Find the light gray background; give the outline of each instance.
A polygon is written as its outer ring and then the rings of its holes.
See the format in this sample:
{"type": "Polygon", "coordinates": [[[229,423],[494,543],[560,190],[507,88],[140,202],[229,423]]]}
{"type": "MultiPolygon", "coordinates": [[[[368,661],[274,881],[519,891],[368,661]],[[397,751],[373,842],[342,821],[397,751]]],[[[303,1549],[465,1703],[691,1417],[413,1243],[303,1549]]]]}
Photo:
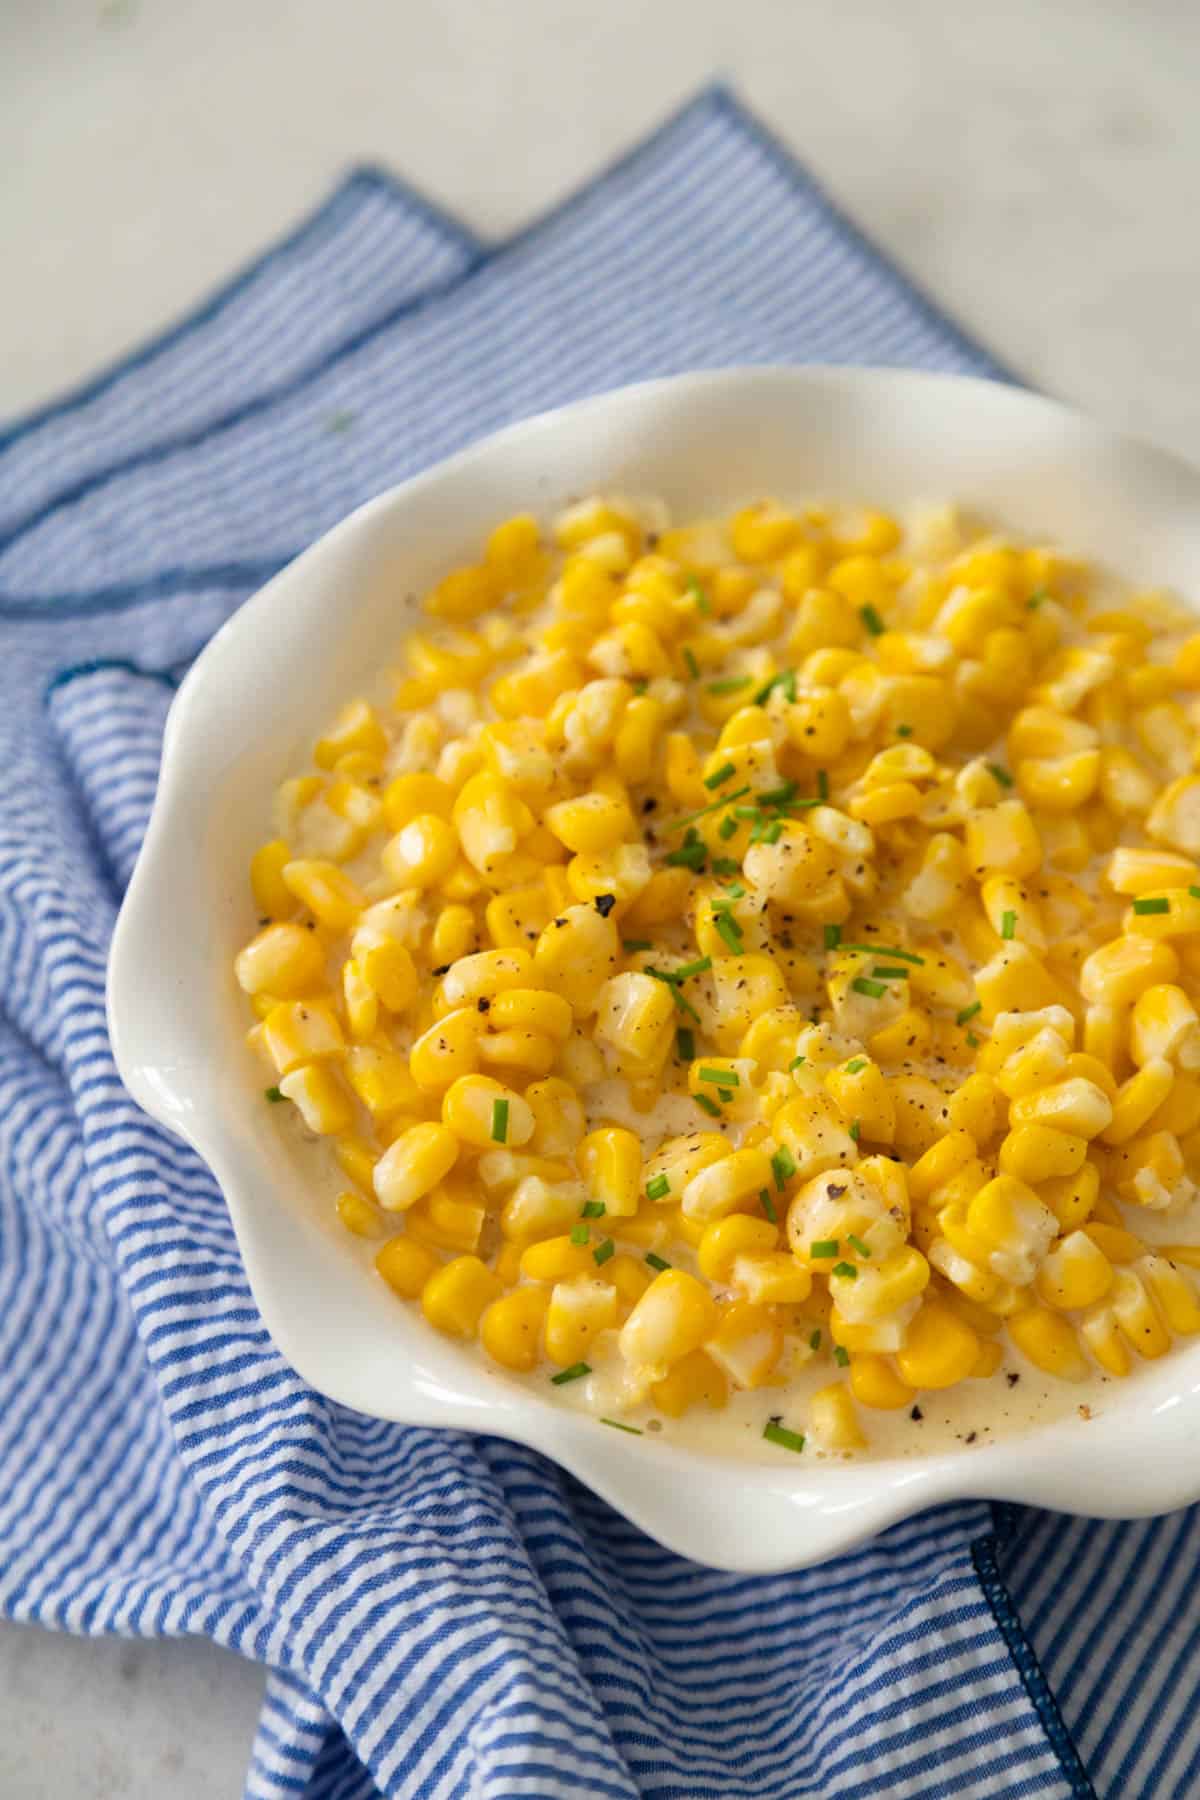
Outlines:
{"type": "MultiPolygon", "coordinates": [[[[1200,152],[1200,21],[1185,0],[546,0],[0,0],[0,418],[49,398],[169,321],[321,198],[347,164],[364,157],[391,165],[484,234],[503,235],[551,204],[715,74],[730,79],[878,242],[1019,373],[1110,421],[1200,458],[1200,238],[1194,223],[1200,152]]],[[[262,1688],[257,1670],[204,1644],[81,1643],[0,1624],[0,1794],[13,1800],[236,1800],[262,1688]]]]}

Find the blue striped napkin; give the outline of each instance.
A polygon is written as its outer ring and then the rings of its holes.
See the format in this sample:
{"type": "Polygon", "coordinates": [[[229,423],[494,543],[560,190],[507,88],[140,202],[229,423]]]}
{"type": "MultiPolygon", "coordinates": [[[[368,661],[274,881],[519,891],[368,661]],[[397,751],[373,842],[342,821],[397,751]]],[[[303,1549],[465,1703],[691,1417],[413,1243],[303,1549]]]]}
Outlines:
{"type": "Polygon", "coordinates": [[[351,1414],[307,1390],[273,1350],[248,1292],[220,1194],[200,1162],[137,1112],[115,1077],[102,1011],[106,946],[152,800],[163,722],[176,679],[214,628],[266,577],[354,503],[481,433],[539,407],[644,375],[737,360],[842,360],[1001,373],[875,254],[752,120],[719,90],[705,95],[571,202],[511,243],[486,253],[416,198],[378,177],[355,177],[314,220],[166,338],[61,404],[0,435],[0,703],[0,1395],[0,1603],[7,1615],[81,1633],[206,1634],[268,1665],[268,1692],[245,1791],[250,1797],[611,1800],[875,1800],[875,1796],[1194,1796],[1200,1784],[1200,1728],[1190,1714],[1188,1576],[1198,1543],[1196,1513],[1135,1525],[1096,1524],[968,1502],[921,1515],[826,1568],[769,1579],[712,1573],[666,1553],[535,1453],[491,1439],[404,1429],[351,1414]]]}

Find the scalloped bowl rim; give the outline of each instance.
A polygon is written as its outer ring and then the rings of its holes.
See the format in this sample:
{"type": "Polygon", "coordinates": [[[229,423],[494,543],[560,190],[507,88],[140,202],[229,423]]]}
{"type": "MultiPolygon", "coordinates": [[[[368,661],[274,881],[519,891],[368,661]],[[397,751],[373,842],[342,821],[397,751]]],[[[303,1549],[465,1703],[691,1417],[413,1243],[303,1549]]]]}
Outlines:
{"type": "Polygon", "coordinates": [[[970,1498],[1020,1501],[1097,1516],[1130,1517],[1168,1510],[1200,1498],[1200,1346],[1181,1349],[1107,1393],[1099,1417],[1037,1426],[979,1449],[888,1461],[741,1461],[613,1431],[497,1372],[396,1304],[304,1194],[304,1147],[247,1101],[262,1085],[241,1045],[245,1021],[230,970],[233,949],[253,925],[244,879],[247,853],[269,817],[271,791],[329,711],[378,660],[381,630],[394,628],[400,590],[433,578],[505,512],[548,507],[594,487],[663,493],[677,504],[722,504],[755,492],[819,492],[892,504],[949,498],[1096,554],[1137,578],[1200,592],[1200,475],[1174,457],[1109,431],[1046,399],[990,381],[891,370],[754,367],[672,377],[590,398],[512,425],[358,508],[277,575],[218,630],[185,679],[170,709],[155,807],[113,937],[108,982],[109,1023],[119,1074],[140,1106],[199,1151],[225,1195],[254,1297],[280,1354],[318,1391],[363,1413],[405,1423],[488,1432],[536,1447],[665,1544],[702,1563],[754,1573],[819,1562],[934,1502],[970,1498]]]}

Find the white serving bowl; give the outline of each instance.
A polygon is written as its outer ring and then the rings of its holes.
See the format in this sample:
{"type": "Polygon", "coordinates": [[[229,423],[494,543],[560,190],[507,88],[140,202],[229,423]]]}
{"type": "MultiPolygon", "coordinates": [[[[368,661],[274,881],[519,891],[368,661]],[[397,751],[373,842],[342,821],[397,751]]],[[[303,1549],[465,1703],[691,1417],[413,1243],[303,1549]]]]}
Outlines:
{"type": "Polygon", "coordinates": [[[313,1387],[359,1412],[407,1423],[490,1432],[529,1444],[559,1462],[660,1541],[701,1562],[764,1572],[815,1563],[933,1502],[975,1495],[1118,1518],[1166,1510],[1200,1498],[1200,1349],[1180,1348],[1127,1383],[1110,1385],[1096,1419],[1064,1418],[984,1448],[906,1460],[841,1463],[781,1455],[777,1466],[728,1460],[613,1431],[486,1367],[478,1355],[439,1336],[377,1280],[313,1190],[312,1150],[261,1104],[262,1073],[245,1048],[246,1005],[231,976],[234,952],[254,930],[246,864],[268,829],[274,786],[297,766],[334,710],[395,655],[407,600],[472,550],[497,519],[600,489],[663,495],[677,516],[728,509],[762,494],[869,501],[892,507],[947,498],[1029,535],[1085,551],[1140,581],[1200,594],[1200,476],[1174,458],[1113,434],[1040,397],[983,381],[892,371],[756,368],[684,376],[611,393],[518,424],[363,506],[280,573],[220,630],[183,683],[169,714],[155,812],[115,931],[109,973],[109,1023],[123,1081],[146,1111],[189,1142],[211,1167],[226,1197],[254,1295],[278,1350],[313,1387]]]}

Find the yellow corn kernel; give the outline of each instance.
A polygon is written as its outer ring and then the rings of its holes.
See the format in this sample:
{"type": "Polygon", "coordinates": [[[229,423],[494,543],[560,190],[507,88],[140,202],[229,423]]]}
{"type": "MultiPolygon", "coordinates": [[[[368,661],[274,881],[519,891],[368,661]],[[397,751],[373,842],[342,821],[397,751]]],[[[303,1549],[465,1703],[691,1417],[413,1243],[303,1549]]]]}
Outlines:
{"type": "Polygon", "coordinates": [[[731,1154],[732,1146],[724,1136],[713,1132],[670,1138],[664,1141],[647,1161],[644,1172],[643,1189],[658,1194],[662,1200],[677,1201],[692,1178],[701,1171],[731,1154]],[[667,1183],[666,1190],[660,1190],[664,1177],[667,1183]]]}
{"type": "Polygon", "coordinates": [[[1070,813],[1086,803],[1096,790],[1101,768],[1101,751],[1097,748],[1087,748],[1054,758],[1026,758],[1016,764],[1015,773],[1019,791],[1029,806],[1051,814],[1070,813]]]}
{"type": "Polygon", "coordinates": [[[561,1048],[553,1040],[539,1033],[523,1031],[488,1032],[479,1038],[478,1049],[480,1060],[523,1078],[547,1076],[554,1064],[561,1048]]]}
{"type": "Polygon", "coordinates": [[[669,1417],[678,1418],[694,1406],[706,1405],[716,1410],[723,1409],[727,1402],[729,1384],[725,1373],[699,1348],[674,1362],[662,1379],[653,1383],[650,1393],[655,1409],[669,1417]]]}
{"type": "Polygon", "coordinates": [[[783,1333],[773,1313],[767,1308],[743,1301],[738,1301],[722,1309],[716,1327],[705,1340],[704,1351],[737,1388],[748,1390],[761,1387],[771,1380],[783,1350],[783,1333]]]}
{"type": "MultiPolygon", "coordinates": [[[[1200,896],[1189,888],[1168,888],[1157,893],[1138,896],[1122,918],[1122,930],[1138,939],[1155,939],[1190,938],[1200,930],[1200,896]]],[[[1180,949],[1189,948],[1185,943],[1180,949]]]]}
{"type": "Polygon", "coordinates": [[[342,975],[343,997],[348,1025],[352,1036],[361,1042],[373,1037],[378,1023],[378,997],[363,976],[360,964],[352,958],[343,964],[342,975]]]}
{"type": "Polygon", "coordinates": [[[1048,1305],[1059,1310],[1074,1310],[1090,1306],[1102,1299],[1112,1285],[1112,1266],[1094,1241],[1081,1229],[1066,1235],[1050,1250],[1037,1274],[1036,1286],[1040,1297],[1048,1305]]]}
{"type": "Polygon", "coordinates": [[[1090,1311],[1080,1323],[1080,1337],[1095,1359],[1107,1373],[1119,1378],[1127,1376],[1130,1370],[1129,1354],[1111,1305],[1102,1303],[1090,1311]]]}
{"type": "Polygon", "coordinates": [[[891,1143],[897,1125],[895,1103],[883,1073],[873,1061],[857,1058],[830,1072],[825,1081],[826,1088],[844,1119],[851,1123],[857,1122],[861,1139],[876,1143],[891,1143]]]}
{"type": "Polygon", "coordinates": [[[755,1147],[744,1147],[701,1169],[690,1177],[682,1191],[681,1203],[684,1214],[691,1219],[708,1222],[722,1218],[739,1208],[743,1202],[774,1186],[771,1161],[764,1151],[755,1147]]]}
{"type": "Polygon", "coordinates": [[[1042,861],[1042,850],[1035,825],[1023,802],[1013,799],[973,814],[965,822],[965,844],[968,866],[979,881],[996,872],[1019,878],[1037,873],[1042,861]]]}
{"type": "Polygon", "coordinates": [[[666,984],[638,971],[627,971],[604,982],[595,995],[594,1042],[613,1058],[621,1073],[634,1082],[657,1078],[674,1040],[676,1013],[671,991],[666,984]]]}
{"type": "Polygon", "coordinates": [[[694,879],[687,868],[663,868],[656,871],[622,915],[622,927],[629,935],[683,916],[694,879]]]}
{"type": "Polygon", "coordinates": [[[942,1302],[926,1299],[908,1328],[906,1339],[895,1358],[902,1379],[913,1389],[950,1387],[969,1376],[978,1354],[981,1340],[965,1321],[942,1302]]]}
{"type": "Polygon", "coordinates": [[[555,907],[542,884],[520,887],[494,896],[485,907],[485,926],[494,944],[502,948],[527,947],[548,924],[555,907]]]}
{"type": "Polygon", "coordinates": [[[448,969],[442,981],[441,996],[447,1010],[476,1005],[481,998],[491,1003],[508,990],[528,985],[532,977],[533,961],[527,948],[513,947],[478,952],[460,959],[448,969]]]}
{"type": "Polygon", "coordinates": [[[285,1075],[305,1064],[342,1056],[345,1048],[341,1030],[329,1006],[317,1001],[290,1001],[276,1004],[267,1015],[261,1027],[263,1046],[279,1074],[285,1075]]]}
{"type": "Polygon", "coordinates": [[[602,793],[590,792],[573,799],[559,802],[547,808],[544,822],[557,839],[574,853],[593,854],[610,850],[634,835],[635,825],[627,805],[602,793]]]}
{"type": "Polygon", "coordinates": [[[755,953],[744,955],[717,955],[712,972],[716,1034],[721,1049],[735,1051],[757,1018],[787,1004],[789,996],[783,974],[776,960],[768,955],[755,953]]]}
{"type": "Polygon", "coordinates": [[[469,1074],[454,1080],[442,1099],[442,1121],[459,1141],[477,1149],[488,1149],[497,1144],[519,1147],[532,1137],[534,1126],[533,1112],[522,1096],[492,1078],[476,1074],[469,1074]]]}
{"type": "Polygon", "coordinates": [[[772,1122],[772,1132],[779,1143],[791,1156],[798,1177],[804,1179],[835,1167],[851,1167],[858,1159],[857,1145],[828,1097],[823,1094],[804,1094],[788,1102],[776,1113],[772,1122]]]}
{"type": "Polygon", "coordinates": [[[730,1274],[732,1286],[756,1305],[795,1305],[807,1301],[812,1291],[812,1275],[786,1251],[738,1255],[734,1260],[730,1274]]]}
{"type": "Polygon", "coordinates": [[[439,1266],[439,1259],[427,1248],[401,1234],[391,1239],[380,1248],[375,1260],[376,1268],[387,1284],[403,1299],[416,1299],[439,1266]]]}
{"type": "Polygon", "coordinates": [[[474,915],[468,905],[452,904],[442,908],[435,920],[430,941],[431,954],[437,965],[452,963],[470,954],[477,946],[477,932],[474,915]]]}
{"type": "Polygon", "coordinates": [[[946,1096],[925,1076],[894,1076],[888,1084],[895,1109],[894,1145],[905,1153],[923,1154],[947,1128],[946,1096]]]}
{"type": "Polygon", "coordinates": [[[1091,1162],[1085,1162],[1074,1175],[1039,1182],[1039,1195],[1055,1214],[1062,1232],[1068,1234],[1089,1220],[1099,1192],[1100,1177],[1098,1168],[1091,1162]]]}
{"type": "Polygon", "coordinates": [[[851,1324],[868,1324],[886,1319],[911,1303],[925,1290],[930,1278],[930,1268],[926,1259],[915,1246],[908,1244],[897,1249],[881,1261],[858,1262],[856,1278],[831,1276],[831,1284],[836,1281],[836,1300],[839,1312],[851,1324]]]}
{"type": "Polygon", "coordinates": [[[251,995],[268,994],[278,999],[288,999],[308,992],[321,983],[324,973],[325,956],[323,947],[314,935],[299,925],[276,922],[262,930],[238,955],[235,961],[235,974],[241,989],[251,995]]]}
{"type": "Polygon", "coordinates": [[[701,1346],[718,1324],[717,1306],[708,1291],[699,1281],[679,1269],[667,1269],[658,1275],[635,1306],[620,1333],[620,1349],[627,1362],[636,1367],[656,1367],[669,1365],[701,1346]]]}
{"type": "Polygon", "coordinates": [[[268,920],[279,921],[288,918],[296,909],[295,896],[282,878],[283,869],[292,859],[288,844],[282,839],[276,839],[262,845],[252,856],[250,868],[250,880],[256,911],[268,920]]]}
{"type": "Polygon", "coordinates": [[[1032,1306],[1013,1313],[1007,1320],[1008,1332],[1014,1344],[1037,1367],[1059,1379],[1075,1381],[1083,1379],[1087,1373],[1087,1364],[1079,1349],[1074,1329],[1064,1318],[1044,1307],[1032,1306]]]}
{"type": "Polygon", "coordinates": [[[351,1124],[352,1113],[343,1088],[336,1074],[324,1064],[316,1063],[296,1068],[281,1077],[278,1085],[284,1096],[295,1104],[309,1130],[320,1135],[337,1135],[347,1130],[351,1124]]]}
{"type": "Polygon", "coordinates": [[[495,1031],[513,1031],[532,1032],[550,1038],[558,1043],[565,1042],[573,1029],[573,1019],[569,1005],[559,995],[531,988],[513,988],[498,994],[489,1004],[488,1027],[495,1031]]]}
{"type": "Polygon", "coordinates": [[[1167,1098],[1175,1081],[1175,1073],[1170,1063],[1163,1059],[1147,1062],[1125,1081],[1119,1090],[1110,1124],[1103,1134],[1104,1142],[1115,1145],[1125,1144],[1147,1125],[1167,1098]]]}
{"type": "Polygon", "coordinates": [[[1000,1093],[994,1080],[987,1072],[979,1071],[967,1078],[955,1092],[947,1096],[947,1128],[951,1131],[966,1131],[981,1148],[990,1143],[1000,1124],[1000,1093]]]}
{"type": "Polygon", "coordinates": [[[1188,994],[1175,984],[1163,983],[1145,990],[1137,999],[1130,1020],[1129,1052],[1137,1066],[1143,1067],[1154,1061],[1167,1060],[1188,1071],[1200,1070],[1200,1019],[1188,994]]]}
{"type": "Polygon", "coordinates": [[[599,1333],[614,1326],[617,1318],[618,1299],[615,1287],[593,1275],[578,1276],[556,1283],[552,1289],[546,1314],[544,1335],[547,1358],[559,1367],[567,1367],[582,1359],[599,1333]]]}
{"type": "Polygon", "coordinates": [[[1095,1083],[1082,1077],[1072,1077],[1040,1089],[1014,1101],[1010,1108],[1010,1122],[1014,1130],[1026,1124],[1045,1124],[1063,1132],[1090,1139],[1103,1133],[1113,1121],[1113,1106],[1104,1090],[1095,1083]]]}
{"type": "Polygon", "coordinates": [[[1135,897],[1163,890],[1200,883],[1200,866],[1190,858],[1163,850],[1120,846],[1112,852],[1106,871],[1106,880],[1114,892],[1135,897]]]}
{"type": "Polygon", "coordinates": [[[463,1255],[453,1258],[428,1278],[421,1292],[422,1309],[429,1323],[447,1335],[463,1338],[474,1337],[483,1313],[502,1293],[500,1278],[475,1255],[463,1255]]]}
{"type": "Polygon", "coordinates": [[[971,1235],[987,1247],[989,1265],[995,1274],[1020,1286],[1029,1282],[1057,1233],[1057,1219],[1029,1184],[1011,1174],[1001,1173],[971,1198],[967,1210],[967,1228],[971,1235]]]}
{"type": "Polygon", "coordinates": [[[409,1237],[430,1247],[458,1252],[476,1252],[486,1216],[485,1208],[471,1197],[471,1190],[465,1186],[446,1184],[417,1200],[405,1214],[405,1229],[409,1237]]]}
{"type": "Polygon", "coordinates": [[[525,1099],[533,1115],[534,1129],[529,1148],[545,1157],[570,1156],[574,1154],[585,1130],[585,1118],[583,1106],[576,1089],[568,1082],[558,1077],[551,1077],[530,1084],[526,1090],[525,1099]]]}
{"type": "Polygon", "coordinates": [[[1134,1268],[1156,1303],[1170,1330],[1181,1335],[1193,1335],[1200,1331],[1200,1309],[1195,1290],[1188,1278],[1164,1255],[1152,1253],[1139,1259],[1134,1268]]]}
{"type": "Polygon", "coordinates": [[[522,1249],[520,1255],[520,1274],[529,1281],[551,1284],[572,1279],[580,1275],[596,1275],[596,1269],[592,1250],[588,1244],[577,1244],[567,1235],[557,1235],[529,1244],[522,1249]]]}
{"type": "Polygon", "coordinates": [[[975,974],[975,992],[982,1006],[984,1020],[990,1023],[1002,1012],[1020,1009],[1033,1010],[1058,1003],[1062,997],[1061,988],[1044,964],[1024,945],[1016,941],[1006,944],[975,974]]]}
{"type": "MultiPolygon", "coordinates": [[[[1182,1141],[1200,1129],[1200,1081],[1190,1076],[1180,1075],[1175,1078],[1167,1097],[1152,1120],[1156,1129],[1167,1131],[1182,1141]]],[[[1190,1165],[1193,1159],[1188,1146],[1187,1159],[1190,1165]]]]}
{"type": "Polygon", "coordinates": [[[850,1389],[836,1382],[819,1390],[811,1396],[809,1403],[809,1428],[814,1440],[820,1448],[828,1452],[845,1452],[865,1447],[866,1440],[858,1424],[850,1389]]]}
{"type": "Polygon", "coordinates": [[[331,731],[314,745],[314,760],[319,768],[332,769],[342,756],[352,751],[361,751],[381,758],[387,750],[387,737],[373,707],[364,700],[360,699],[350,703],[341,711],[331,731]]]}
{"type": "Polygon", "coordinates": [[[606,1277],[617,1290],[619,1306],[619,1314],[621,1323],[648,1287],[653,1278],[652,1272],[644,1262],[627,1253],[618,1253],[602,1265],[606,1277]]]}
{"type": "Polygon", "coordinates": [[[728,1283],[735,1259],[740,1256],[761,1255],[774,1250],[778,1242],[778,1228],[768,1220],[741,1213],[735,1213],[707,1224],[701,1237],[697,1259],[701,1272],[709,1280],[723,1285],[728,1283]]]}
{"type": "Polygon", "coordinates": [[[382,1234],[384,1223],[379,1212],[358,1192],[347,1190],[337,1194],[335,1205],[339,1219],[345,1228],[354,1235],[366,1238],[376,1237],[382,1234]]]}
{"type": "Polygon", "coordinates": [[[401,773],[389,783],[382,796],[385,823],[392,833],[398,832],[415,817],[432,814],[449,821],[454,805],[455,795],[450,785],[430,773],[401,773]]]}
{"type": "Polygon", "coordinates": [[[537,979],[568,1002],[576,1013],[586,1016],[593,1009],[601,987],[613,973],[619,959],[620,949],[616,925],[610,917],[603,916],[589,905],[569,906],[540,933],[534,951],[534,968],[537,979]]]}
{"type": "Polygon", "coordinates": [[[878,1355],[864,1352],[856,1355],[851,1360],[848,1379],[854,1397],[860,1404],[875,1410],[896,1410],[910,1406],[916,1398],[916,1391],[902,1379],[888,1360],[878,1355]]]}
{"type": "Polygon", "coordinates": [[[414,1041],[409,1052],[409,1070],[417,1086],[427,1093],[441,1093],[460,1077],[474,1072],[478,1061],[479,1041],[483,1020],[474,1006],[455,1009],[438,1019],[414,1041]]]}
{"type": "Polygon", "coordinates": [[[990,925],[997,936],[1015,938],[1040,953],[1045,951],[1047,941],[1040,911],[1027,886],[1008,876],[1000,875],[987,877],[981,884],[980,897],[990,925]]]}
{"type": "Polygon", "coordinates": [[[435,814],[419,814],[403,826],[384,846],[381,855],[383,869],[388,878],[399,887],[432,888],[442,882],[454,866],[459,854],[458,837],[452,825],[435,814]]]}
{"type": "Polygon", "coordinates": [[[410,1074],[406,1061],[400,1054],[361,1043],[352,1047],[346,1056],[345,1071],[349,1085],[375,1120],[387,1120],[402,1112],[420,1115],[422,1096],[410,1074]]]}
{"type": "Polygon", "coordinates": [[[1096,1219],[1090,1219],[1084,1227],[1086,1233],[1112,1264],[1126,1265],[1135,1261],[1143,1253],[1144,1247],[1140,1239],[1120,1226],[1096,1219]]]}
{"type": "Polygon", "coordinates": [[[773,562],[795,547],[803,537],[803,526],[799,518],[770,501],[762,501],[739,511],[733,515],[729,527],[730,540],[735,554],[740,561],[753,564],[773,562]]]}
{"type": "Polygon", "coordinates": [[[446,1126],[430,1121],[411,1126],[393,1141],[378,1162],[373,1173],[374,1190],[381,1206],[388,1211],[404,1211],[442,1182],[457,1160],[460,1140],[446,1126]]]}
{"type": "Polygon", "coordinates": [[[492,1301],[479,1320],[480,1340],[485,1351],[503,1367],[524,1373],[532,1372],[540,1359],[540,1336],[549,1298],[541,1288],[521,1287],[492,1301]]]}
{"type": "Polygon", "coordinates": [[[352,1135],[345,1135],[340,1138],[334,1147],[335,1156],[341,1168],[348,1178],[366,1193],[374,1195],[373,1171],[379,1155],[364,1140],[352,1135]]]}
{"type": "Polygon", "coordinates": [[[1170,1346],[1170,1335],[1151,1299],[1145,1283],[1132,1268],[1118,1268],[1114,1273],[1110,1303],[1118,1325],[1129,1346],[1143,1359],[1152,1360],[1164,1355],[1170,1346]]]}
{"type": "Polygon", "coordinates": [[[976,1140],[968,1130],[957,1127],[949,1130],[924,1152],[908,1171],[909,1196],[915,1201],[927,1199],[976,1157],[977,1149],[976,1140]]]}
{"type": "Polygon", "coordinates": [[[366,902],[361,890],[336,864],[313,859],[296,859],[285,864],[282,871],[282,880],[295,897],[307,906],[320,923],[335,931],[345,931],[355,923],[366,902]]]}
{"type": "Polygon", "coordinates": [[[1200,856],[1200,777],[1188,774],[1176,779],[1161,793],[1146,821],[1146,831],[1154,840],[1190,857],[1200,856]]]}
{"type": "Polygon", "coordinates": [[[577,1150],[578,1166],[592,1197],[603,1204],[606,1214],[624,1219],[635,1215],[640,1204],[642,1155],[640,1141],[633,1132],[623,1128],[611,1127],[596,1130],[584,1137],[577,1150]]]}

